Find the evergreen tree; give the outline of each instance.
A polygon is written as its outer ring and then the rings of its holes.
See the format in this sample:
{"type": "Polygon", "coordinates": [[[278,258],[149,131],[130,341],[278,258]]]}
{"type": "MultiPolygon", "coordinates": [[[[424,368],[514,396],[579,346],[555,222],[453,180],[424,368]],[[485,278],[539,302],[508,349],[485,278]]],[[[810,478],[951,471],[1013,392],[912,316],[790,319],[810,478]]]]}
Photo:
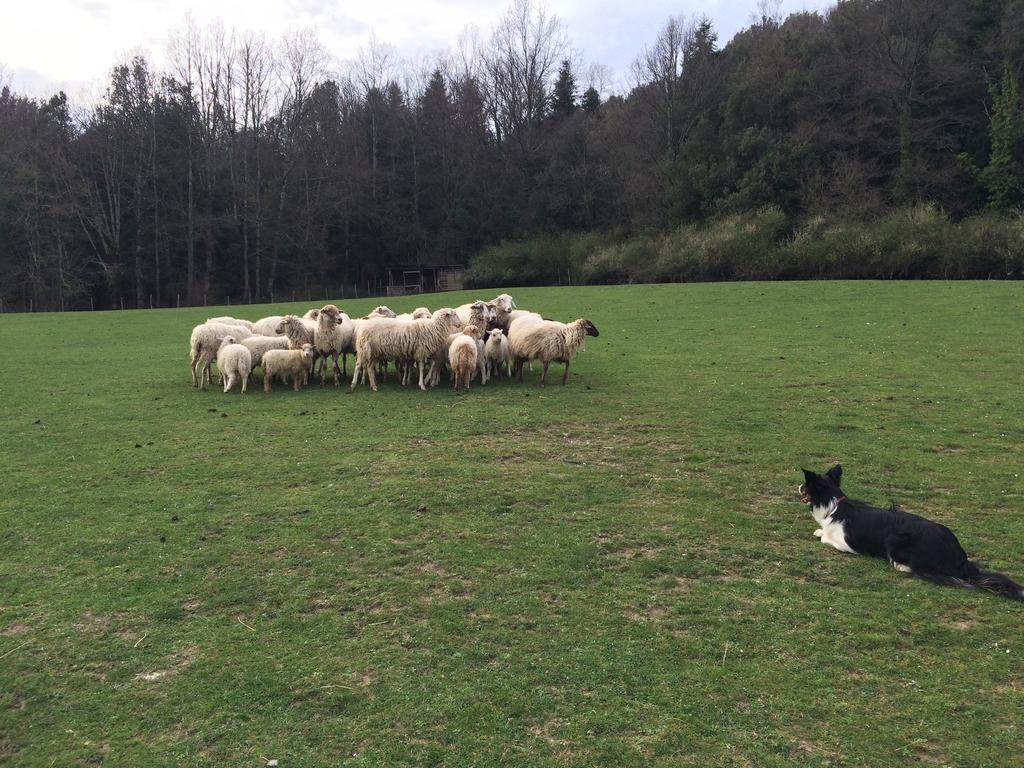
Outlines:
{"type": "Polygon", "coordinates": [[[991,149],[989,163],[980,173],[980,179],[988,194],[990,207],[999,210],[1010,210],[1021,202],[1022,182],[1020,148],[1024,139],[1024,114],[1017,80],[1007,63],[1000,82],[990,85],[992,108],[990,119],[991,149]]]}
{"type": "Polygon", "coordinates": [[[576,99],[576,84],[575,77],[572,71],[570,61],[566,58],[561,65],[551,98],[551,109],[554,117],[565,117],[575,112],[578,107],[576,99]]]}
{"type": "Polygon", "coordinates": [[[581,107],[587,114],[593,114],[597,112],[601,105],[600,93],[591,85],[584,93],[581,100],[581,107]]]}

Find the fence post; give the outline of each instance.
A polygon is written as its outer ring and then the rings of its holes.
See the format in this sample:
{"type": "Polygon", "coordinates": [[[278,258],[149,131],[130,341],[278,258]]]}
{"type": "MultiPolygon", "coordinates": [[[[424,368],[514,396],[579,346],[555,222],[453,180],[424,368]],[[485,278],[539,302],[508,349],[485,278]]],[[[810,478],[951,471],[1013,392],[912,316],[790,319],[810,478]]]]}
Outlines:
{"type": "Polygon", "coordinates": [[[124,308],[124,303],[123,296],[121,296],[120,299],[120,308],[123,312],[124,308]]]}
{"type": "Polygon", "coordinates": [[[149,301],[151,311],[154,308],[153,303],[153,296],[151,292],[149,295],[149,301]]]}

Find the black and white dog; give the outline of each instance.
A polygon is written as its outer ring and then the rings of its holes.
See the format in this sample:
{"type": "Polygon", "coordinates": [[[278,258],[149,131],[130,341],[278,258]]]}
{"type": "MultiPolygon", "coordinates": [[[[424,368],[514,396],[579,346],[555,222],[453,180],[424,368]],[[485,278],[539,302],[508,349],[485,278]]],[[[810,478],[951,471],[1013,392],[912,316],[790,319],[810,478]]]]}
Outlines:
{"type": "Polygon", "coordinates": [[[804,469],[805,481],[798,489],[802,501],[811,506],[812,515],[820,527],[814,533],[821,541],[841,551],[887,559],[895,569],[940,584],[983,589],[1008,598],[1024,600],[1024,589],[1005,575],[984,570],[976,563],[970,561],[955,535],[945,526],[893,507],[884,509],[846,498],[839,486],[843,468],[837,464],[822,476],[804,469]]]}

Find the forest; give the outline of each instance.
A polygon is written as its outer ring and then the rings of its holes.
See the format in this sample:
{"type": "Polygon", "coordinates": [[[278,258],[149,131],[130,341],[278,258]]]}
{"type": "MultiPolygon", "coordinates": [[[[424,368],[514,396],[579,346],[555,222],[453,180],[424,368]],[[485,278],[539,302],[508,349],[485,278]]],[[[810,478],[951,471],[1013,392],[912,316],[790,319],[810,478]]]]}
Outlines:
{"type": "Polygon", "coordinates": [[[766,3],[747,28],[722,45],[709,18],[671,17],[640,46],[622,92],[612,92],[608,67],[580,60],[565,24],[535,0],[515,0],[491,31],[467,30],[451,49],[430,59],[410,57],[372,38],[353,60],[337,64],[310,28],[274,39],[218,24],[201,28],[188,20],[169,37],[161,69],[140,55],[113,67],[101,100],[77,106],[62,92],[43,100],[0,89],[0,308],[4,311],[160,307],[360,295],[377,290],[388,264],[465,265],[470,286],[847,277],[882,278],[1024,278],[1024,108],[1019,90],[1024,64],[1024,0],[843,0],[824,13],[803,12],[783,18],[766,3]]]}

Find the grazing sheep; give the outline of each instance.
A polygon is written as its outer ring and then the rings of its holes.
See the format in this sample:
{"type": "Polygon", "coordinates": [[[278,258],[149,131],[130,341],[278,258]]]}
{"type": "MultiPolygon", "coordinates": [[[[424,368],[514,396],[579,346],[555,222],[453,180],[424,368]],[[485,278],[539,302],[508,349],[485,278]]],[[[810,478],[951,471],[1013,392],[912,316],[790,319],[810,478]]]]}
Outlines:
{"type": "Polygon", "coordinates": [[[265,353],[273,349],[289,349],[289,341],[287,337],[283,336],[270,336],[254,335],[248,338],[244,339],[239,342],[249,349],[252,357],[251,371],[262,367],[262,359],[265,353]]]}
{"type": "Polygon", "coordinates": [[[431,311],[426,307],[420,307],[413,310],[411,314],[413,319],[426,319],[431,317],[432,315],[431,311]]]}
{"type": "Polygon", "coordinates": [[[426,389],[424,381],[427,363],[459,323],[458,316],[454,309],[445,308],[433,313],[431,318],[405,321],[388,318],[369,319],[360,324],[356,339],[357,355],[356,369],[351,386],[354,390],[365,373],[372,390],[377,391],[375,370],[378,363],[394,360],[409,360],[419,367],[419,385],[422,390],[426,389]]]}
{"type": "Polygon", "coordinates": [[[239,325],[244,327],[251,332],[253,328],[253,323],[249,321],[228,316],[222,316],[220,317],[210,318],[206,320],[206,323],[220,323],[230,325],[239,325]]]}
{"type": "Polygon", "coordinates": [[[343,355],[343,359],[351,345],[351,338],[354,332],[354,326],[348,315],[340,311],[334,304],[324,305],[320,312],[314,334],[314,348],[323,361],[321,369],[321,386],[323,386],[326,375],[326,362],[328,357],[333,358],[334,378],[334,385],[339,387],[339,376],[343,375],[337,363],[339,353],[343,355]]]}
{"type": "Polygon", "coordinates": [[[269,316],[256,321],[253,325],[252,330],[254,334],[266,336],[276,336],[280,335],[277,330],[284,316],[269,316]]]}
{"type": "Polygon", "coordinates": [[[509,331],[509,351],[513,368],[520,382],[522,379],[522,366],[525,361],[537,359],[543,363],[543,371],[539,385],[544,386],[548,367],[551,362],[563,362],[565,366],[561,384],[566,384],[570,362],[573,357],[585,347],[586,336],[598,337],[598,331],[591,321],[582,318],[568,324],[555,321],[541,320],[526,315],[513,321],[509,331]]]}
{"type": "Polygon", "coordinates": [[[468,392],[470,388],[470,382],[478,363],[478,347],[481,337],[481,331],[474,325],[467,325],[461,334],[457,334],[450,344],[448,355],[449,363],[452,373],[453,386],[456,392],[462,387],[468,392]]]}
{"type": "Polygon", "coordinates": [[[241,326],[216,323],[204,323],[194,327],[190,337],[190,358],[193,386],[205,388],[207,382],[212,382],[211,366],[224,338],[230,335],[238,339],[247,338],[253,334],[241,326]],[[201,371],[197,377],[197,370],[201,371]]]}
{"type": "Polygon", "coordinates": [[[252,366],[251,353],[247,347],[237,342],[233,336],[226,336],[223,340],[217,354],[217,365],[224,383],[223,391],[227,393],[232,387],[236,380],[241,382],[241,392],[245,394],[249,376],[252,366]]]}
{"type": "Polygon", "coordinates": [[[301,385],[308,383],[310,366],[315,353],[312,345],[307,343],[299,349],[277,350],[268,350],[263,357],[264,381],[264,392],[269,393],[271,389],[271,381],[275,376],[285,383],[291,377],[294,391],[298,391],[301,385]]]}
{"type": "Polygon", "coordinates": [[[396,314],[386,306],[380,305],[361,319],[370,319],[383,317],[386,318],[396,318],[396,314]]]}
{"type": "Polygon", "coordinates": [[[506,366],[508,373],[511,377],[511,366],[509,362],[509,342],[500,328],[494,328],[488,332],[488,338],[485,345],[485,366],[492,377],[500,377],[502,365],[506,366]]]}
{"type": "Polygon", "coordinates": [[[315,308],[306,311],[302,317],[305,320],[316,321],[318,318],[321,311],[322,310],[315,308]]]}

